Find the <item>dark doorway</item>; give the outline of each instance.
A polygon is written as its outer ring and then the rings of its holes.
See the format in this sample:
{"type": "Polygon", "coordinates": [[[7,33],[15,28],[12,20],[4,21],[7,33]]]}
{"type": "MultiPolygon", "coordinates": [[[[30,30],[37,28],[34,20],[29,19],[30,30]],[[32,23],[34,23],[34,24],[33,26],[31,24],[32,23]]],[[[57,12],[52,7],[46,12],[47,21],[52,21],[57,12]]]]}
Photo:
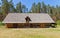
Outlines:
{"type": "Polygon", "coordinates": [[[18,28],[18,24],[13,24],[13,28],[18,28]]]}

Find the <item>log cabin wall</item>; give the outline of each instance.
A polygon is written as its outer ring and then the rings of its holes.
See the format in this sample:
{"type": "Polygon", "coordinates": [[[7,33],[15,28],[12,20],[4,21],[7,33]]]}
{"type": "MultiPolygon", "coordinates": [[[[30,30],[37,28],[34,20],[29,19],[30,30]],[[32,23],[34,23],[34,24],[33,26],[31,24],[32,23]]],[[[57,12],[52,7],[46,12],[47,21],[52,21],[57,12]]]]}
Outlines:
{"type": "MultiPolygon", "coordinates": [[[[35,28],[46,28],[46,25],[47,27],[50,25],[48,23],[40,23],[40,24],[39,23],[33,23],[29,25],[24,23],[18,23],[18,24],[16,23],[17,25],[16,25],[16,28],[34,28],[35,27],[35,28]],[[48,26],[47,25],[48,25],[48,26]]],[[[5,24],[7,28],[8,27],[8,28],[14,28],[15,26],[14,23],[7,23],[5,24]]]]}
{"type": "Polygon", "coordinates": [[[25,26],[25,24],[23,23],[18,23],[18,28],[24,28],[25,26]]]}
{"type": "Polygon", "coordinates": [[[13,24],[9,23],[7,23],[5,24],[7,28],[13,28],[13,24]]]}
{"type": "Polygon", "coordinates": [[[47,28],[51,27],[51,23],[40,23],[40,28],[47,28]]]}
{"type": "Polygon", "coordinates": [[[14,28],[15,26],[15,24],[17,24],[16,27],[17,28],[24,28],[25,26],[25,24],[24,23],[7,23],[5,24],[7,28],[14,28]]]}
{"type": "Polygon", "coordinates": [[[43,24],[42,22],[40,25],[40,28],[44,28],[45,26],[44,22],[43,24]]]}

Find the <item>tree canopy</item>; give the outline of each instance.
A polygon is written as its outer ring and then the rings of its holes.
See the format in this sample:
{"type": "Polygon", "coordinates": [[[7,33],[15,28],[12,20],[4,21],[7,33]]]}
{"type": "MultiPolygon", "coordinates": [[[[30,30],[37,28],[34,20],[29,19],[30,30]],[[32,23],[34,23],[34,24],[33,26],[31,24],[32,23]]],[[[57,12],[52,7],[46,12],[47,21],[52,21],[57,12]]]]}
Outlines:
{"type": "Polygon", "coordinates": [[[49,4],[47,5],[43,2],[38,2],[36,5],[35,1],[32,5],[31,9],[27,10],[29,9],[25,6],[27,5],[25,5],[20,2],[16,4],[18,5],[14,6],[14,3],[12,1],[14,0],[7,1],[9,0],[0,0],[3,2],[1,3],[0,4],[0,14],[1,12],[4,16],[5,15],[9,13],[27,13],[25,12],[30,13],[47,13],[53,17],[60,19],[59,15],[60,17],[60,6],[56,5],[56,7],[52,6],[49,4]]]}

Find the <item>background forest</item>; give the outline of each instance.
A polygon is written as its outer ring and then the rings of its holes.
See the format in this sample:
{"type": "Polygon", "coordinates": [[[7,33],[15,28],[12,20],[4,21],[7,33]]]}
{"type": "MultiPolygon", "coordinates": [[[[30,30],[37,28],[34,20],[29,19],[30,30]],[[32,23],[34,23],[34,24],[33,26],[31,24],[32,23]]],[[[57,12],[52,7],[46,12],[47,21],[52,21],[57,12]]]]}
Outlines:
{"type": "Polygon", "coordinates": [[[1,21],[5,18],[8,13],[47,13],[54,19],[52,20],[58,21],[56,20],[60,20],[60,6],[56,5],[55,7],[53,6],[48,5],[50,4],[47,5],[43,2],[39,2],[36,4],[35,2],[33,3],[31,8],[30,9],[25,6],[27,5],[23,5],[21,2],[17,3],[16,7],[15,7],[13,2],[12,1],[14,0],[7,1],[9,0],[0,0],[3,2],[1,3],[0,4],[0,21],[1,21]],[[28,9],[29,9],[29,10],[28,11],[28,9]]]}

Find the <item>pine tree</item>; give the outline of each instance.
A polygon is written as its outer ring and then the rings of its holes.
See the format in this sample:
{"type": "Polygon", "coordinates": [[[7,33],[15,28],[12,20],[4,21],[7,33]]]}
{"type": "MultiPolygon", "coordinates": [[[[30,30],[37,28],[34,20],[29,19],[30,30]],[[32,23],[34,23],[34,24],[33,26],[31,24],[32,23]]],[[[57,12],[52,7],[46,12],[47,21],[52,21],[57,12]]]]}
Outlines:
{"type": "Polygon", "coordinates": [[[51,6],[48,4],[47,7],[47,13],[50,15],[51,6]]]}
{"type": "Polygon", "coordinates": [[[28,12],[28,7],[27,9],[25,5],[22,5],[22,12],[24,13],[28,12]]]}
{"type": "Polygon", "coordinates": [[[37,11],[36,7],[37,9],[35,2],[34,4],[33,2],[32,7],[31,9],[32,13],[36,13],[37,11]]]}
{"type": "Polygon", "coordinates": [[[22,6],[21,2],[19,2],[16,7],[16,9],[18,13],[22,13],[22,6]]]}
{"type": "Polygon", "coordinates": [[[14,0],[10,0],[9,4],[10,8],[9,7],[10,10],[9,11],[10,13],[14,13],[15,12],[16,13],[17,12],[12,1],[14,0]]]}
{"type": "Polygon", "coordinates": [[[44,2],[42,2],[42,12],[44,13],[48,12],[46,10],[46,6],[44,2]]]}
{"type": "Polygon", "coordinates": [[[3,14],[8,14],[9,12],[9,5],[8,0],[1,0],[2,2],[2,10],[3,14]]]}
{"type": "Polygon", "coordinates": [[[38,3],[36,9],[37,7],[37,13],[40,13],[41,11],[41,3],[40,2],[38,3]]]}

